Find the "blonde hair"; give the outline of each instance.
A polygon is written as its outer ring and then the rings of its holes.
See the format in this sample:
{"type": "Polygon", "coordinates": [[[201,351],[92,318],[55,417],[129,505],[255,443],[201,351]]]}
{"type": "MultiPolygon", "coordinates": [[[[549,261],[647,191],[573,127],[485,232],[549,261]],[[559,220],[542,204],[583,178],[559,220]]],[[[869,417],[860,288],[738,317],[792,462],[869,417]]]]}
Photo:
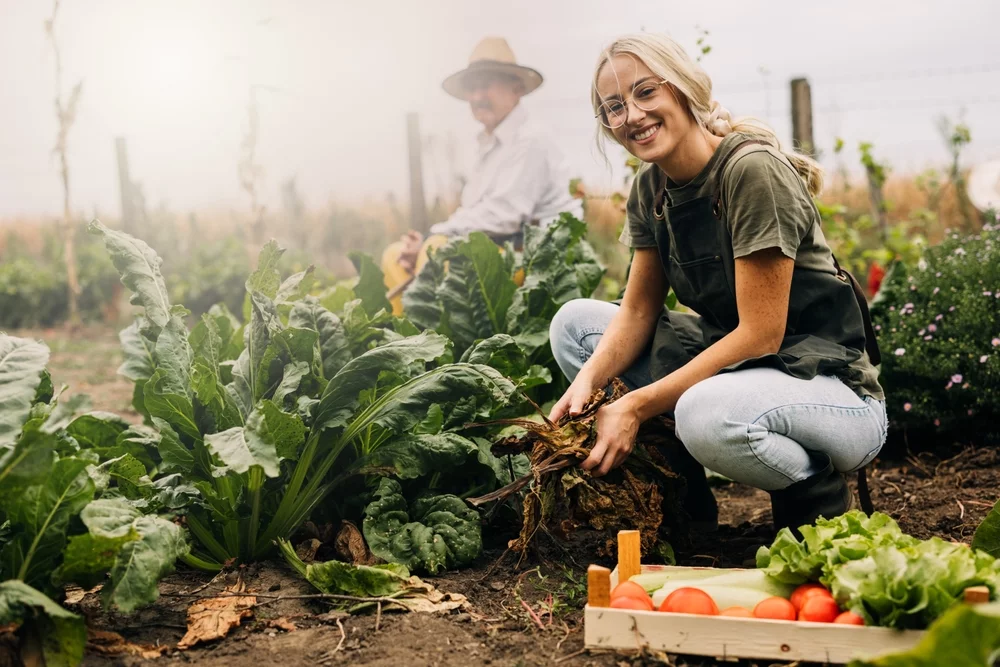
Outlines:
{"type": "MultiPolygon", "coordinates": [[[[763,122],[751,117],[732,118],[727,110],[712,98],[712,81],[702,67],[694,62],[677,42],[668,36],[651,33],[635,33],[618,38],[603,51],[596,65],[591,94],[595,114],[600,113],[601,99],[597,89],[597,79],[603,67],[617,55],[630,55],[641,61],[659,78],[664,80],[683,96],[690,114],[699,125],[715,136],[724,137],[732,132],[744,133],[769,144],[782,153],[804,180],[810,193],[816,195],[821,191],[823,182],[823,169],[817,162],[803,154],[783,151],[775,132],[763,122]]],[[[602,137],[617,141],[611,130],[601,124],[598,130],[599,144],[602,137]]]]}

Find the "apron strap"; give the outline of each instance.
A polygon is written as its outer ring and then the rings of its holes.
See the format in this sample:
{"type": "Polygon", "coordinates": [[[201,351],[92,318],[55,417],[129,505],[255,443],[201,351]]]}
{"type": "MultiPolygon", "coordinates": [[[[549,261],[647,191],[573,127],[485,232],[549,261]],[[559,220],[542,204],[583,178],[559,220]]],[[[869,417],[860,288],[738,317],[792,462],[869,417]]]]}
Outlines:
{"type": "MultiPolygon", "coordinates": [[[[868,303],[860,284],[850,272],[842,268],[831,250],[834,265],[839,278],[850,283],[861,311],[865,335],[865,349],[872,363],[877,366],[881,363],[881,356],[871,319],[868,303]]],[[[724,171],[729,161],[740,149],[749,144],[759,144],[774,147],[767,141],[756,139],[749,139],[738,144],[724,157],[720,167],[719,190],[716,194],[713,211],[719,218],[721,210],[721,182],[724,171]]],[[[658,201],[662,202],[662,198],[658,201]]]]}

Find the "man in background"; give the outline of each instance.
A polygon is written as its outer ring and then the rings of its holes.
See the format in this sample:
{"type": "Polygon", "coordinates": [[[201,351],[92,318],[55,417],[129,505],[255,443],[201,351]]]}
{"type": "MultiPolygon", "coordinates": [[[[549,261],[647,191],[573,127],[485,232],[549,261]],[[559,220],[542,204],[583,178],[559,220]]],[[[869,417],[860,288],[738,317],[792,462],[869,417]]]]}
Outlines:
{"type": "MultiPolygon", "coordinates": [[[[442,246],[451,237],[478,231],[485,233],[499,244],[509,241],[520,246],[522,224],[546,225],[565,211],[582,218],[582,203],[570,194],[571,171],[552,139],[554,131],[544,129],[535,124],[519,99],[539,88],[543,77],[534,69],[517,64],[513,52],[503,38],[489,37],[482,40],[473,50],[468,67],[448,77],[442,84],[446,93],[469,103],[473,116],[484,127],[478,138],[478,157],[474,168],[462,191],[460,207],[445,221],[432,226],[426,241],[419,232],[411,231],[386,249],[381,262],[387,289],[396,291],[418,273],[426,261],[428,249],[442,246]]],[[[392,300],[395,315],[403,313],[400,294],[392,300]]]]}

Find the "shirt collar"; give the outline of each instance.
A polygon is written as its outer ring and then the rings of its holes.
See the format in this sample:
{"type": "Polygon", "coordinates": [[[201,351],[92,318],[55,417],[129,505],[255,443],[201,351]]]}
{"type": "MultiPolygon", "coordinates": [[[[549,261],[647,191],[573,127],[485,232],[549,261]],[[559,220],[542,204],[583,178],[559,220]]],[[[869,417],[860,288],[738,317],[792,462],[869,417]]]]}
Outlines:
{"type": "Polygon", "coordinates": [[[482,154],[489,150],[497,143],[508,143],[513,139],[518,129],[528,120],[528,113],[519,102],[508,114],[495,129],[492,134],[488,134],[484,131],[481,131],[478,137],[478,141],[482,154]]]}

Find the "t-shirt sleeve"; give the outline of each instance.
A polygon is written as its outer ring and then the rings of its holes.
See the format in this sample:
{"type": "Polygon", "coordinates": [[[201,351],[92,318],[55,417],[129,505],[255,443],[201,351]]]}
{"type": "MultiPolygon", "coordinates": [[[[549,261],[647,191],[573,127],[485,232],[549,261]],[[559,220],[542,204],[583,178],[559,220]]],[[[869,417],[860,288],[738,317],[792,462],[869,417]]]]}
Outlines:
{"type": "Polygon", "coordinates": [[[655,186],[653,182],[655,174],[651,173],[655,167],[651,165],[645,165],[637,174],[633,181],[630,193],[626,205],[626,221],[619,241],[631,248],[649,248],[657,245],[652,226],[653,222],[652,208],[655,195],[655,186]]]}
{"type": "Polygon", "coordinates": [[[767,248],[778,248],[789,258],[795,259],[802,241],[813,224],[814,214],[813,204],[798,173],[780,158],[766,150],[757,150],[734,160],[724,179],[724,201],[733,244],[734,257],[739,258],[767,248]]]}

